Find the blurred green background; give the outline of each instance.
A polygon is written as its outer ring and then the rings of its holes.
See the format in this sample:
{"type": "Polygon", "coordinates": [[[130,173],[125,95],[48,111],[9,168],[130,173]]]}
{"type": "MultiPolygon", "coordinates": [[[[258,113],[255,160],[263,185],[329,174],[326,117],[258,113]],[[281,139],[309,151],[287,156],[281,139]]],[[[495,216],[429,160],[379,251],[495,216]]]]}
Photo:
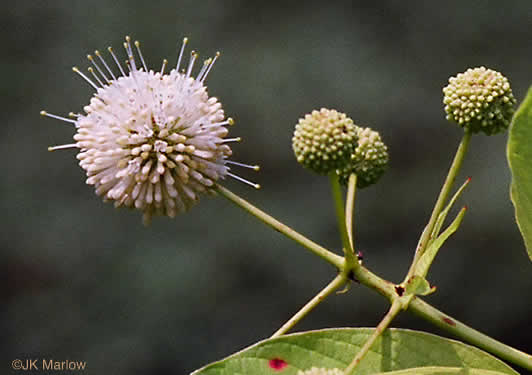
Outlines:
{"type": "MultiPolygon", "coordinates": [[[[369,268],[397,283],[404,274],[462,133],[444,120],[441,90],[450,76],[481,64],[502,71],[509,79],[519,102],[532,82],[532,4],[530,0],[508,1],[253,2],[249,1],[23,1],[3,3],[0,17],[2,48],[2,126],[0,142],[4,157],[1,176],[1,262],[2,288],[1,330],[2,374],[16,357],[85,360],[91,374],[184,374],[269,336],[335,275],[331,267],[221,198],[206,198],[189,212],[174,219],[156,218],[150,227],[143,227],[140,214],[102,203],[85,180],[73,151],[46,153],[49,145],[70,143],[74,130],[70,125],[39,117],[41,108],[57,114],[81,111],[93,93],[90,87],[70,71],[73,65],[87,68],[86,54],[113,45],[119,52],[125,34],[141,41],[148,64],[158,70],[164,57],[175,63],[181,37],[189,36],[190,46],[204,57],[223,51],[208,79],[209,94],[219,97],[228,115],[237,119],[232,134],[245,140],[233,148],[235,160],[261,164],[261,173],[240,173],[264,186],[259,192],[235,181],[226,181],[226,186],[319,243],[337,250],[340,246],[327,178],[314,177],[295,162],[291,149],[291,134],[299,117],[322,106],[345,111],[359,124],[379,129],[392,155],[389,171],[376,186],[358,192],[355,236],[369,268]]],[[[514,221],[508,190],[510,179],[505,157],[506,136],[475,136],[458,182],[471,175],[472,182],[460,202],[470,207],[460,231],[446,244],[428,277],[439,291],[426,299],[451,315],[507,343],[526,351],[532,351],[532,269],[514,221]]],[[[375,326],[386,310],[386,300],[355,284],[348,293],[331,297],[296,328],[300,330],[339,326],[375,326]]],[[[419,319],[403,313],[393,325],[441,333],[419,319]]]]}

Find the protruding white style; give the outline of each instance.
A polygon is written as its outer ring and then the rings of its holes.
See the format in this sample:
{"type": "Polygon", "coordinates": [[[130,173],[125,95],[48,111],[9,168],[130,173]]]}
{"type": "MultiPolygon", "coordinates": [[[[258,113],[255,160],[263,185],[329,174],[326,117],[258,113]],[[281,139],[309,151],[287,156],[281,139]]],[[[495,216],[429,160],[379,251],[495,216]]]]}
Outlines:
{"type": "Polygon", "coordinates": [[[206,60],[195,79],[192,72],[197,55],[193,50],[186,69],[179,69],[188,39],[184,38],[180,51],[176,68],[165,74],[167,63],[164,59],[160,72],[148,71],[138,40],[134,42],[140,63],[137,67],[130,37],[126,37],[124,45],[129,73],[124,70],[112,48],[108,50],[120,73],[116,75],[98,51],[94,51],[99,63],[91,55],[87,56],[92,66],[88,69],[92,79],[75,67],[73,71],[79,75],[97,91],[84,109],[85,114],[69,113],[70,118],[53,115],[41,110],[41,115],[75,124],[77,132],[74,136],[76,143],[49,147],[50,151],[72,148],[79,148],[77,159],[87,175],[87,184],[95,186],[96,193],[106,200],[114,201],[115,207],[124,206],[139,209],[144,213],[144,220],[147,224],[153,215],[166,215],[172,217],[198,202],[200,194],[213,192],[217,181],[228,176],[256,188],[260,186],[230,172],[230,165],[258,170],[258,166],[244,164],[227,160],[232,153],[229,143],[241,141],[239,137],[225,138],[228,133],[226,126],[234,123],[233,118],[226,118],[221,105],[215,97],[209,97],[204,82],[219,54],[206,60]]]}

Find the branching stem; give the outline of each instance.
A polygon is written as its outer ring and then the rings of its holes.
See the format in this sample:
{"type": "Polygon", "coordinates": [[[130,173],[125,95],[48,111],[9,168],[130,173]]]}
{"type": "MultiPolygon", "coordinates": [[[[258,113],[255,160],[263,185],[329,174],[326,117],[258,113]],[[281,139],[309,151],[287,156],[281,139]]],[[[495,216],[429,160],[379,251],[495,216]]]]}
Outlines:
{"type": "Polygon", "coordinates": [[[441,328],[449,333],[502,359],[532,371],[532,356],[509,346],[494,339],[464,324],[450,316],[444,313],[417,297],[410,302],[408,310],[425,320],[441,328]]]}
{"type": "Polygon", "coordinates": [[[353,173],[349,177],[347,194],[346,201],[346,208],[345,210],[347,231],[351,247],[354,251],[355,248],[354,243],[353,226],[354,214],[355,200],[357,180],[357,175],[353,173]]]}
{"type": "Polygon", "coordinates": [[[344,203],[340,184],[338,175],[334,172],[329,175],[336,212],[338,226],[342,243],[342,245],[346,260],[347,263],[353,267],[357,267],[355,266],[358,265],[352,244],[349,238],[348,231],[346,223],[346,218],[344,208],[344,203]]]}
{"type": "Polygon", "coordinates": [[[288,321],[278,330],[270,337],[272,338],[280,336],[284,334],[291,329],[305,316],[309,313],[319,304],[332,293],[344,285],[348,280],[346,273],[341,272],[321,291],[315,296],[304,306],[288,321]]]}
{"type": "Polygon", "coordinates": [[[352,375],[354,372],[357,366],[369,351],[375,342],[383,333],[390,324],[397,314],[401,311],[402,307],[401,303],[397,298],[392,304],[389,310],[382,320],[373,332],[373,333],[366,341],[362,347],[356,355],[353,360],[350,364],[344,371],[344,375],[352,375]]]}
{"type": "MultiPolygon", "coordinates": [[[[374,290],[388,299],[392,305],[388,313],[378,327],[383,332],[397,313],[396,309],[406,308],[406,304],[399,301],[396,289],[396,285],[378,276],[357,262],[349,263],[342,257],[335,254],[298,233],[223,187],[216,186],[219,193],[263,222],[302,245],[313,253],[319,256],[335,266],[339,271],[338,276],[281,328],[275,335],[279,335],[291,328],[325,298],[351,278],[374,290]],[[285,331],[281,331],[285,327],[285,331]]],[[[413,297],[408,305],[408,309],[415,314],[461,339],[519,366],[532,371],[532,356],[502,343],[473,329],[440,311],[417,297],[413,297]]],[[[439,197],[446,197],[450,189],[450,183],[455,177],[470,139],[466,134],[460,146],[443,189],[439,197]]],[[[374,342],[367,341],[359,353],[364,353],[363,349],[367,352],[374,342]],[[366,345],[369,349],[364,349],[366,345]]],[[[438,212],[437,217],[443,205],[433,211],[438,212]]],[[[432,233],[425,229],[424,233],[432,233]]],[[[425,239],[428,240],[428,235],[424,235],[425,239]]],[[[341,206],[343,211],[343,202],[341,206]]],[[[360,354],[356,357],[364,355],[360,354]]]]}

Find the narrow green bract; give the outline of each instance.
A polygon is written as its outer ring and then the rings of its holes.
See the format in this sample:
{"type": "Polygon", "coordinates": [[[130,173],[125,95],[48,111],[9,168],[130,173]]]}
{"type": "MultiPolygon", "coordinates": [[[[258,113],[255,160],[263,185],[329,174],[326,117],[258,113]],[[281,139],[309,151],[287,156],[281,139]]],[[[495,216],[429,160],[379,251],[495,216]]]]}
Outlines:
{"type": "Polygon", "coordinates": [[[512,174],[511,193],[511,199],[515,208],[515,212],[516,220],[524,240],[525,245],[530,258],[532,261],[532,87],[530,87],[527,96],[518,109],[513,119],[509,134],[507,149],[507,157],[512,174]]]}

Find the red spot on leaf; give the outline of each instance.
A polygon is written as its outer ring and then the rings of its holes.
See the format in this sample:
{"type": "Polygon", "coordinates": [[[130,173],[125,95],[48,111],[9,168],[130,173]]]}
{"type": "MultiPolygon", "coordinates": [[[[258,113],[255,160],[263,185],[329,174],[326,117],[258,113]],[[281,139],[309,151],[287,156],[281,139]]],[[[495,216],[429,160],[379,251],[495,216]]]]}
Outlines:
{"type": "Polygon", "coordinates": [[[274,358],[269,360],[269,367],[277,371],[281,371],[282,370],[288,365],[286,361],[280,358],[274,358]]]}
{"type": "Polygon", "coordinates": [[[454,326],[457,324],[451,319],[446,317],[442,317],[442,320],[446,323],[452,326],[454,326]]]}

